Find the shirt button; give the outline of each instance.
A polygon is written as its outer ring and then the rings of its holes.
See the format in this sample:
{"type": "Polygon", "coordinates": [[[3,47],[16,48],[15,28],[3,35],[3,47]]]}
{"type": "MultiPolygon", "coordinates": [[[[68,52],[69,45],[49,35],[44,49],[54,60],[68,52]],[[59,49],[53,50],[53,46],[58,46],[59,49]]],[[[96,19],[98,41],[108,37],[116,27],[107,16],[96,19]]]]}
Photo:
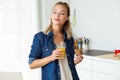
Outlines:
{"type": "Polygon", "coordinates": [[[67,56],[69,56],[68,53],[67,56]]]}
{"type": "Polygon", "coordinates": [[[48,49],[45,50],[48,51],[48,49]]]}
{"type": "Polygon", "coordinates": [[[60,72],[57,74],[60,75],[60,72]]]}

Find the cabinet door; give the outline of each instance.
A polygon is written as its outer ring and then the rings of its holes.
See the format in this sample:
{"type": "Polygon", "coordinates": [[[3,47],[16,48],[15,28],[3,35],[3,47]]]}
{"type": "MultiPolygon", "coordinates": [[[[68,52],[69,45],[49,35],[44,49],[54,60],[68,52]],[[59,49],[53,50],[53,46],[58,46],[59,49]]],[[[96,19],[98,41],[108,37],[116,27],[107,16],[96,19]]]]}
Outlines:
{"type": "Polygon", "coordinates": [[[94,60],[93,63],[93,71],[97,72],[104,73],[116,76],[119,76],[120,78],[120,64],[113,63],[111,59],[111,62],[104,61],[94,60]]]}
{"type": "Polygon", "coordinates": [[[120,80],[120,77],[118,77],[111,75],[102,73],[94,72],[93,73],[93,80],[120,80]]]}
{"type": "Polygon", "coordinates": [[[43,22],[43,26],[45,26],[45,27],[49,25],[50,17],[51,11],[55,3],[59,1],[66,2],[68,3],[68,0],[42,0],[42,13],[43,11],[42,15],[43,19],[42,17],[43,22]]]}
{"type": "Polygon", "coordinates": [[[81,63],[80,61],[80,63],[75,66],[82,69],[92,70],[92,59],[90,59],[85,56],[84,57],[82,61],[81,63]]]}
{"type": "Polygon", "coordinates": [[[80,80],[92,80],[92,71],[90,70],[83,69],[77,68],[77,70],[80,80]]]}
{"type": "Polygon", "coordinates": [[[92,80],[92,60],[88,58],[85,56],[84,57],[83,61],[76,65],[76,67],[78,74],[80,78],[80,80],[92,80]]]}

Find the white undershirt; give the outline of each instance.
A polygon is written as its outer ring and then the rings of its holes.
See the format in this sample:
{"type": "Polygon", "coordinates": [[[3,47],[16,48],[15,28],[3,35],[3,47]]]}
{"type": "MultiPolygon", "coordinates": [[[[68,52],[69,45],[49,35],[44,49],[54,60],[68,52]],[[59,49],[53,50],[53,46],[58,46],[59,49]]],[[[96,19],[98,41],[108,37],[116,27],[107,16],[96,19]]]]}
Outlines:
{"type": "Polygon", "coordinates": [[[73,80],[72,76],[69,65],[68,64],[67,56],[63,59],[59,59],[60,70],[61,74],[61,80],[73,80]]]}

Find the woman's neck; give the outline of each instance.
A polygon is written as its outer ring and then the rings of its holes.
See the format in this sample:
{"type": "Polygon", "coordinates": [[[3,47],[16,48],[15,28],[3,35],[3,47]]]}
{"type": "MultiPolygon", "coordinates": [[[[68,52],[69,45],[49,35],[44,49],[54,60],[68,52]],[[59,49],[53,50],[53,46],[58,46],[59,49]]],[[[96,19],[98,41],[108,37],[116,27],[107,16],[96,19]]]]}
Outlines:
{"type": "Polygon", "coordinates": [[[53,25],[52,27],[53,29],[53,33],[56,34],[60,33],[61,35],[62,31],[62,26],[58,25],[53,25]]]}
{"type": "Polygon", "coordinates": [[[59,31],[54,30],[53,32],[54,36],[54,42],[56,43],[65,41],[64,40],[63,35],[62,31],[57,30],[59,31]]]}
{"type": "Polygon", "coordinates": [[[62,31],[60,30],[53,30],[54,35],[61,35],[62,33],[62,31]]]}

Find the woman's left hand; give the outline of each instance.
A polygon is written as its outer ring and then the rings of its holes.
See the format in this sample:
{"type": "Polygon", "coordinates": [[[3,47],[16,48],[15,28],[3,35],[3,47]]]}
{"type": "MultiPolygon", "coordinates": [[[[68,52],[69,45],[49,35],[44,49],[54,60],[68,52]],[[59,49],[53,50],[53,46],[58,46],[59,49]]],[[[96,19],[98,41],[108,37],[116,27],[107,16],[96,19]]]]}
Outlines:
{"type": "Polygon", "coordinates": [[[83,56],[81,51],[77,49],[76,48],[75,53],[74,64],[77,64],[83,60],[83,56]]]}
{"type": "Polygon", "coordinates": [[[83,60],[83,56],[82,55],[79,55],[75,56],[74,60],[74,64],[77,64],[83,60]]]}

